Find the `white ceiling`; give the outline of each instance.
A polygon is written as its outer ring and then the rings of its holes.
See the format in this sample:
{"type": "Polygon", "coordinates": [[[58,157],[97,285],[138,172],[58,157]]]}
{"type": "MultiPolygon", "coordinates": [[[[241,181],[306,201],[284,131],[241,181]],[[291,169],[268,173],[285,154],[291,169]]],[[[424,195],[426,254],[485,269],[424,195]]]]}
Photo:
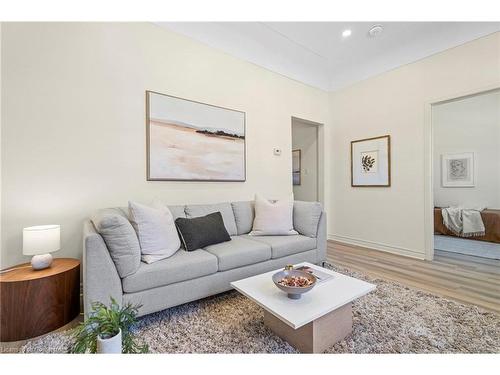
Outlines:
{"type": "Polygon", "coordinates": [[[160,22],[156,24],[189,37],[241,59],[245,60],[306,84],[329,91],[341,88],[367,78],[387,71],[500,30],[500,22],[160,22]],[[375,24],[383,24],[384,30],[382,34],[374,38],[368,37],[368,30],[375,24]],[[344,29],[352,29],[352,35],[344,39],[341,34],[344,29]]]}

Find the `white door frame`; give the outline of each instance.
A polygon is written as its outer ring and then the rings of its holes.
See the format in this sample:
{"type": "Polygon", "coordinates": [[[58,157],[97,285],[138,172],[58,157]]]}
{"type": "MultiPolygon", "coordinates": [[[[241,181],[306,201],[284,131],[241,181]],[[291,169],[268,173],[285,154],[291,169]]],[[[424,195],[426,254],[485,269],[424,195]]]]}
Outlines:
{"type": "Polygon", "coordinates": [[[317,150],[317,198],[320,203],[325,207],[325,149],[325,143],[324,124],[294,116],[291,116],[291,129],[294,121],[296,121],[315,126],[317,130],[317,141],[318,145],[317,150]]]}
{"type": "Polygon", "coordinates": [[[432,112],[432,106],[454,100],[461,99],[498,90],[500,89],[500,81],[498,83],[484,87],[478,88],[464,92],[457,93],[425,102],[424,147],[424,206],[425,255],[425,259],[431,261],[434,257],[434,199],[433,188],[434,184],[433,177],[433,135],[432,112]]]}

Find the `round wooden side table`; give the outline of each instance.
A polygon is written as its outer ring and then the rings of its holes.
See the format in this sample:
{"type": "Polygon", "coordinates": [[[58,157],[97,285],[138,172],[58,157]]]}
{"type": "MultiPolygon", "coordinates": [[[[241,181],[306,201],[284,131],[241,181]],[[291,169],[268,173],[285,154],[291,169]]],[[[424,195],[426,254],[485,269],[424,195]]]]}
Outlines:
{"type": "Polygon", "coordinates": [[[77,259],[61,258],[55,258],[50,268],[39,270],[35,270],[27,263],[12,267],[11,271],[0,273],[0,342],[6,342],[24,340],[50,332],[72,321],[80,313],[80,263],[77,259]]]}

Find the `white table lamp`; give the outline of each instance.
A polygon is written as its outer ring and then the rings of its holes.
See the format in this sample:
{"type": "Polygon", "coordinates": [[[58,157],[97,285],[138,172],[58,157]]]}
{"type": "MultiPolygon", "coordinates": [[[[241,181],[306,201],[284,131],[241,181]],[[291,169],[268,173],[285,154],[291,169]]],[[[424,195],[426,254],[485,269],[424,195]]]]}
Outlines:
{"type": "Polygon", "coordinates": [[[60,225],[44,225],[40,226],[36,226],[28,227],[23,229],[23,255],[33,255],[31,262],[33,269],[38,270],[50,267],[53,259],[51,253],[60,249],[60,225]]]}

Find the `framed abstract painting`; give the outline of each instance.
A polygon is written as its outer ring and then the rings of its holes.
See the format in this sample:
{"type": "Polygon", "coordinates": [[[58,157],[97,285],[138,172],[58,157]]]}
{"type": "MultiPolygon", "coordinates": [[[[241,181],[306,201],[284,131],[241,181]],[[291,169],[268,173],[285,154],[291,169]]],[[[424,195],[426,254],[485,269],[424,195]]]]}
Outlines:
{"type": "Polygon", "coordinates": [[[176,97],[151,91],[146,92],[147,181],[246,181],[246,173],[245,113],[240,111],[225,108],[176,97]]]}
{"type": "Polygon", "coordinates": [[[388,135],[383,136],[351,141],[351,187],[389,187],[391,184],[391,173],[390,136],[388,135]]]}
{"type": "Polygon", "coordinates": [[[301,151],[302,150],[298,149],[296,150],[292,150],[292,177],[293,185],[296,186],[301,185],[301,151]]]}
{"type": "Polygon", "coordinates": [[[466,153],[448,154],[444,154],[441,156],[442,166],[441,174],[442,178],[442,187],[475,187],[474,178],[474,155],[471,151],[466,153]]]}

